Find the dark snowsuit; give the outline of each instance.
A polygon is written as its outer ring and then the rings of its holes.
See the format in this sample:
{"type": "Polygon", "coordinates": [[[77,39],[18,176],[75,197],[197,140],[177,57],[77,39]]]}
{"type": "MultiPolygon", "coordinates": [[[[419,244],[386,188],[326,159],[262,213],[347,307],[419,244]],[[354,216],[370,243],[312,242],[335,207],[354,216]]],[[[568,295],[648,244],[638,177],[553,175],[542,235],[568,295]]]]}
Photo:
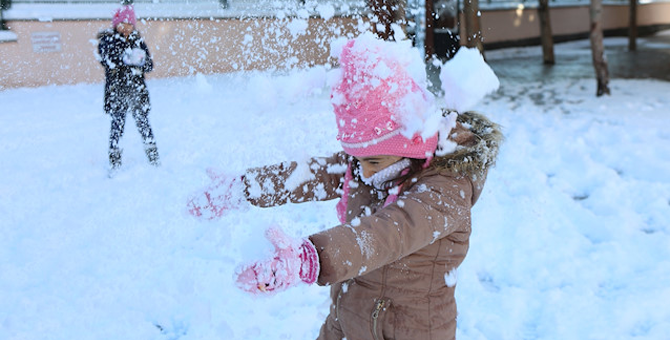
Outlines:
{"type": "Polygon", "coordinates": [[[104,68],[106,81],[104,96],[104,111],[112,117],[110,136],[110,162],[113,168],[120,165],[120,151],[117,146],[123,134],[127,111],[131,111],[143,140],[148,158],[152,164],[157,165],[158,161],[158,156],[153,133],[148,120],[150,108],[149,94],[145,81],[144,73],[152,71],[153,63],[147,46],[137,30],[132,32],[127,39],[120,33],[112,29],[108,29],[98,34],[99,43],[98,50],[100,61],[104,68]],[[134,48],[141,48],[146,54],[144,64],[140,66],[128,65],[123,61],[123,55],[134,48]]]}

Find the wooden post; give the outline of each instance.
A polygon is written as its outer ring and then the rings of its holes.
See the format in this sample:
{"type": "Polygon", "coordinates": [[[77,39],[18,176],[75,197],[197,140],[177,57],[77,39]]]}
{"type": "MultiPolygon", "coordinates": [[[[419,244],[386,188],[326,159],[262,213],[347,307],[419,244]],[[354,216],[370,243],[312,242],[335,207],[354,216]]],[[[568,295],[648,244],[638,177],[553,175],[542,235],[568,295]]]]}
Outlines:
{"type": "Polygon", "coordinates": [[[629,40],[629,51],[636,51],[636,40],[638,35],[637,24],[637,0],[630,0],[629,23],[629,30],[628,34],[629,40]]]}
{"type": "Polygon", "coordinates": [[[479,6],[478,7],[479,0],[464,0],[464,8],[463,10],[465,26],[465,45],[468,47],[477,47],[483,54],[483,45],[481,39],[480,17],[479,6]]]}
{"type": "Polygon", "coordinates": [[[591,0],[590,9],[590,40],[592,52],[592,58],[597,80],[597,97],[601,96],[605,94],[610,94],[609,83],[609,78],[607,62],[604,53],[602,21],[602,0],[591,0]]]}
{"type": "Polygon", "coordinates": [[[553,37],[551,25],[549,5],[549,0],[539,0],[539,4],[538,11],[540,26],[541,38],[542,49],[543,55],[543,63],[549,65],[555,64],[553,37]]]}

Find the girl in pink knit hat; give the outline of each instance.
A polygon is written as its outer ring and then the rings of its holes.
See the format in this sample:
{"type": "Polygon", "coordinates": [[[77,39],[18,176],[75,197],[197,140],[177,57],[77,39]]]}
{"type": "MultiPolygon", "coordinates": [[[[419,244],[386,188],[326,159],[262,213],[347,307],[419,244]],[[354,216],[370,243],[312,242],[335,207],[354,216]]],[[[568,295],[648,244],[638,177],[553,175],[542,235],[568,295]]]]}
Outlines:
{"type": "Polygon", "coordinates": [[[245,264],[238,271],[236,282],[241,289],[255,295],[272,294],[300,284],[330,285],[332,300],[330,311],[317,339],[398,340],[454,339],[456,329],[455,272],[467,253],[471,228],[471,209],[481,194],[488,170],[494,164],[502,136],[497,126],[482,115],[470,112],[448,114],[436,108],[436,100],[426,89],[423,67],[417,52],[405,43],[383,42],[366,33],[359,38],[348,41],[337,55],[340,66],[331,79],[332,99],[339,139],[344,150],[329,157],[311,159],[305,165],[292,162],[250,169],[240,176],[211,173],[213,184],[189,199],[188,207],[191,214],[204,219],[220,218],[228,211],[249,206],[268,207],[291,203],[339,199],[337,210],[341,224],[301,239],[293,239],[274,226],[265,233],[275,248],[274,257],[245,264]]]}
{"type": "Polygon", "coordinates": [[[156,166],[160,164],[157,148],[153,132],[148,120],[148,116],[151,108],[148,89],[145,80],[145,73],[153,71],[153,62],[146,43],[135,27],[136,23],[136,16],[132,5],[128,5],[118,8],[114,13],[112,19],[112,28],[103,31],[98,34],[98,52],[99,60],[105,71],[104,111],[111,117],[110,141],[109,148],[110,176],[121,166],[121,151],[119,143],[124,131],[127,113],[130,112],[136,121],[138,129],[143,139],[144,147],[149,163],[156,166]]]}

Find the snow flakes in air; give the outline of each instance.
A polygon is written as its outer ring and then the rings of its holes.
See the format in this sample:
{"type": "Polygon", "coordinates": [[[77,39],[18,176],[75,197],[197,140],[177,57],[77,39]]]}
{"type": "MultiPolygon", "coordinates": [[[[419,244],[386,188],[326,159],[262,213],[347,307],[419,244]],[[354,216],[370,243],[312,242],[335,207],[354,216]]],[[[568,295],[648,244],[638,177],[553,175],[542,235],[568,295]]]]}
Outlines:
{"type": "Polygon", "coordinates": [[[308,27],[308,23],[307,20],[301,19],[295,19],[290,21],[290,22],[287,26],[291,34],[291,35],[296,36],[305,34],[308,27]]]}
{"type": "Polygon", "coordinates": [[[316,10],[323,19],[326,20],[331,19],[335,14],[335,10],[334,6],[328,3],[321,3],[323,4],[319,4],[316,6],[316,10]]]}
{"type": "Polygon", "coordinates": [[[249,44],[250,46],[253,41],[253,36],[249,34],[245,34],[244,37],[243,44],[248,46],[249,44]]]}

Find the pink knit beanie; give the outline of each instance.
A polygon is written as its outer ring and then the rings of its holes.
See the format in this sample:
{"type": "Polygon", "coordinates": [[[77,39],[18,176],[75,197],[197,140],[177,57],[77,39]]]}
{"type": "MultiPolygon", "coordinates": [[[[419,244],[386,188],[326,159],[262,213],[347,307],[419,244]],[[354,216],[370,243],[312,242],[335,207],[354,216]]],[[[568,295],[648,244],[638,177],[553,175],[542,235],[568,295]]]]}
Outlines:
{"type": "Polygon", "coordinates": [[[121,7],[116,10],[113,16],[112,23],[112,27],[116,27],[121,23],[125,23],[130,24],[134,26],[136,25],[136,18],[133,6],[131,5],[126,5],[121,7]]]}
{"type": "Polygon", "coordinates": [[[340,68],[336,77],[331,84],[331,102],[333,106],[339,132],[337,137],[346,153],[356,157],[365,157],[379,155],[390,155],[421,159],[431,159],[438,142],[436,130],[426,135],[424,120],[431,110],[434,111],[434,96],[425,89],[425,75],[424,64],[416,50],[396,42],[382,41],[365,34],[346,43],[342,49],[339,59],[340,68]],[[415,66],[420,64],[420,70],[415,66]]]}

